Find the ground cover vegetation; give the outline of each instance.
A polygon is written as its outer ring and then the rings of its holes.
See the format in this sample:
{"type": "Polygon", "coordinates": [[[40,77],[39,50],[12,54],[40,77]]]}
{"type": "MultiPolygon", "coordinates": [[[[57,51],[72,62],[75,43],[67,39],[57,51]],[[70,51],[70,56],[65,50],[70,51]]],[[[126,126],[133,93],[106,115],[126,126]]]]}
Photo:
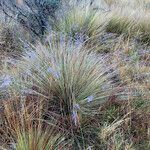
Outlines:
{"type": "Polygon", "coordinates": [[[0,104],[0,149],[5,150],[141,150],[150,150],[150,44],[150,0],[46,0],[0,0],[0,104]]]}

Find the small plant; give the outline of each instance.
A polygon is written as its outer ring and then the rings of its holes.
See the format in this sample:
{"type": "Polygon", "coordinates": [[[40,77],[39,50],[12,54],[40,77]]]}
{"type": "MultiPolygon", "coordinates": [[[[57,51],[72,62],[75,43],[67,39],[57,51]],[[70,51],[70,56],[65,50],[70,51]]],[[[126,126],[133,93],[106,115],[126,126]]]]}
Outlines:
{"type": "Polygon", "coordinates": [[[139,8],[139,10],[135,8],[133,9],[132,7],[130,8],[126,6],[125,8],[116,8],[116,10],[111,10],[109,14],[111,14],[108,20],[108,24],[106,26],[106,32],[116,33],[120,35],[123,34],[127,36],[127,37],[139,39],[139,43],[141,41],[142,44],[149,44],[149,38],[150,32],[149,34],[150,25],[149,21],[147,21],[149,17],[149,12],[144,11],[142,8],[139,8]]]}
{"type": "Polygon", "coordinates": [[[48,130],[47,128],[43,133],[43,129],[38,128],[38,129],[32,131],[32,130],[26,133],[23,133],[19,134],[16,142],[16,147],[15,145],[16,150],[27,150],[31,149],[42,150],[53,150],[64,149],[67,144],[67,143],[64,142],[64,138],[59,135],[55,135],[53,134],[53,130],[52,128],[48,130]]]}
{"type": "MultiPolygon", "coordinates": [[[[65,38],[58,41],[51,37],[46,46],[38,45],[33,52],[27,53],[22,62],[20,62],[20,68],[23,75],[24,80],[17,82],[23,87],[20,92],[24,90],[26,94],[32,93],[43,97],[47,103],[47,108],[51,115],[52,116],[45,119],[51,121],[51,117],[56,119],[59,115],[60,128],[70,133],[71,139],[75,142],[80,141],[78,135],[83,136],[81,131],[85,128],[81,126],[82,122],[86,117],[94,115],[98,113],[97,110],[100,106],[105,101],[114,94],[119,95],[119,92],[115,93],[115,85],[114,85],[111,77],[115,75],[115,71],[110,73],[108,72],[111,68],[110,65],[107,69],[105,62],[108,60],[105,57],[99,58],[93,53],[88,54],[86,49],[82,44],[71,42],[73,41],[66,41],[65,38]],[[112,86],[114,87],[112,90],[112,86]]],[[[85,142],[81,141],[81,145],[77,143],[77,147],[82,145],[85,142]]],[[[89,128],[89,136],[92,135],[89,128]]]]}
{"type": "Polygon", "coordinates": [[[65,141],[65,137],[59,133],[55,129],[55,124],[51,125],[49,125],[42,119],[43,111],[43,103],[40,99],[36,102],[34,101],[38,99],[33,100],[33,96],[31,95],[24,98],[26,99],[17,98],[17,96],[15,100],[9,99],[6,101],[2,101],[3,111],[3,115],[2,112],[0,113],[2,121],[1,127],[0,130],[1,134],[1,138],[5,138],[6,141],[9,141],[9,145],[13,148],[17,150],[27,150],[31,149],[42,150],[49,150],[60,149],[64,148],[68,145],[70,144],[65,141]]]}
{"type": "Polygon", "coordinates": [[[146,43],[146,44],[150,45],[150,22],[145,20],[148,20],[146,19],[144,20],[141,20],[139,23],[139,30],[140,34],[139,32],[140,36],[140,40],[142,43],[146,43]]]}
{"type": "Polygon", "coordinates": [[[73,8],[66,11],[66,7],[62,9],[58,15],[58,21],[54,27],[54,28],[57,32],[61,32],[61,33],[66,35],[74,39],[82,39],[82,41],[86,41],[86,44],[91,46],[92,48],[94,44],[98,43],[99,36],[101,35],[103,28],[105,24],[105,21],[104,16],[105,18],[107,17],[106,14],[102,13],[98,10],[93,10],[88,3],[88,5],[77,5],[77,4],[70,7],[73,8]]]}
{"type": "Polygon", "coordinates": [[[124,34],[130,36],[131,33],[132,35],[135,31],[134,32],[135,24],[136,24],[133,20],[129,20],[129,18],[127,17],[119,17],[115,16],[111,18],[106,28],[106,31],[109,32],[120,34],[124,34]]]}

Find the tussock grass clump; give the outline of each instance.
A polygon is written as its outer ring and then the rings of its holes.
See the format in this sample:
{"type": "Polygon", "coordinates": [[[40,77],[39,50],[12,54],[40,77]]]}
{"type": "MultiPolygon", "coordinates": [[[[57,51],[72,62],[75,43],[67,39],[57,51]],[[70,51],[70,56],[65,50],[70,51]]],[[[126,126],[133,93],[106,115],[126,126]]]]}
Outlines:
{"type": "MultiPolygon", "coordinates": [[[[14,26],[10,27],[8,24],[9,31],[3,32],[0,41],[2,38],[1,46],[5,44],[7,53],[13,53],[7,49],[18,51],[15,53],[23,56],[19,59],[6,57],[1,63],[0,78],[0,141],[1,149],[34,150],[53,150],[57,149],[80,150],[120,150],[149,149],[150,126],[149,79],[149,59],[149,28],[149,11],[146,5],[150,0],[135,0],[131,1],[127,0],[69,0],[61,1],[57,0],[45,1],[33,1],[28,3],[28,7],[23,3],[17,4],[16,10],[19,8],[20,12],[14,10],[14,13],[20,15],[16,18],[23,26],[20,30],[20,35],[14,26]],[[20,36],[26,48],[23,52],[18,49],[20,45],[19,40],[20,36]],[[51,30],[49,30],[48,19],[53,24],[51,30]],[[62,4],[61,9],[58,10],[57,4],[62,4]],[[12,45],[19,44],[19,46],[15,47],[8,45],[12,45]],[[23,15],[26,10],[28,14],[23,15]],[[6,33],[8,38],[4,38],[6,33]],[[29,32],[25,33],[26,28],[29,32]],[[5,42],[7,39],[11,42],[5,42]],[[11,36],[7,32],[12,33],[11,36]],[[39,41],[36,40],[39,36],[39,41]],[[49,33],[45,32],[52,31],[49,33]]],[[[3,26],[2,30],[6,29],[3,26]]]]}
{"type": "Polygon", "coordinates": [[[23,72],[23,77],[24,79],[18,82],[22,87],[20,92],[28,94],[32,93],[38,96],[42,96],[46,101],[47,105],[47,110],[51,117],[46,117],[45,113],[45,119],[51,122],[52,117],[53,118],[60,121],[59,129],[60,128],[64,130],[64,132],[70,132],[70,138],[76,146],[74,147],[80,147],[84,148],[90,143],[96,143],[92,140],[93,134],[92,128],[96,128],[94,126],[90,128],[84,128],[83,120],[87,120],[88,116],[93,116],[98,113],[98,109],[103,102],[107,101],[110,96],[115,95],[119,95],[121,90],[118,91],[112,77],[116,76],[115,75],[114,66],[106,67],[107,57],[98,57],[93,53],[87,53],[87,51],[82,44],[70,41],[60,40],[61,42],[56,41],[52,37],[47,43],[47,45],[45,46],[39,44],[33,52],[27,53],[24,59],[20,65],[21,72],[23,72]],[[89,140],[83,137],[88,135],[85,133],[89,131],[89,140]]]}
{"type": "Polygon", "coordinates": [[[74,4],[76,5],[71,6],[71,8],[66,8],[66,7],[61,10],[59,15],[58,16],[58,23],[56,23],[55,30],[71,37],[75,39],[80,39],[78,38],[82,37],[84,41],[89,40],[89,39],[94,42],[94,40],[98,39],[98,38],[101,33],[105,23],[105,21],[104,17],[106,17],[106,14],[102,13],[101,14],[99,10],[93,10],[89,3],[86,5],[80,5],[74,4]],[[68,10],[66,12],[65,8],[66,9],[68,10]]]}
{"type": "Polygon", "coordinates": [[[48,128],[45,132],[45,133],[41,130],[43,129],[38,129],[34,131],[29,131],[29,133],[22,133],[19,135],[18,136],[16,147],[16,150],[23,150],[36,149],[49,150],[53,150],[64,149],[66,144],[63,143],[65,143],[63,138],[61,136],[57,135],[54,136],[53,133],[49,133],[53,131],[52,127],[51,129],[48,130],[48,128]]]}
{"type": "Polygon", "coordinates": [[[115,16],[111,18],[106,28],[106,32],[110,32],[120,34],[124,34],[129,36],[129,34],[133,34],[135,32],[134,30],[136,22],[132,21],[134,20],[129,20],[129,18],[127,17],[123,17],[115,16]]]}
{"type": "Polygon", "coordinates": [[[138,25],[139,27],[140,37],[140,41],[143,43],[148,43],[146,44],[150,45],[150,23],[149,18],[150,12],[149,14],[145,14],[145,17],[144,18],[140,20],[138,25]]]}
{"type": "Polygon", "coordinates": [[[1,126],[0,131],[1,143],[3,148],[9,148],[19,150],[40,149],[44,150],[59,149],[64,148],[68,144],[69,146],[69,143],[65,142],[65,138],[64,138],[63,134],[59,134],[55,129],[55,124],[51,125],[47,125],[42,118],[43,112],[44,111],[43,102],[40,98],[37,102],[35,98],[34,100],[32,95],[28,96],[29,97],[20,98],[22,97],[16,97],[13,99],[8,99],[0,102],[3,109],[1,109],[1,114],[0,112],[1,120],[1,126]]]}
{"type": "Polygon", "coordinates": [[[102,141],[103,148],[106,149],[112,147],[115,149],[127,149],[137,149],[144,148],[148,149],[149,147],[148,141],[149,137],[149,126],[150,122],[148,118],[149,118],[149,114],[146,108],[147,107],[143,107],[142,106],[143,110],[139,109],[140,110],[135,109],[133,102],[134,101],[130,99],[127,101],[122,102],[120,101],[109,101],[111,102],[105,104],[102,110],[103,111],[102,116],[103,119],[101,129],[99,133],[99,136],[102,141]]]}
{"type": "Polygon", "coordinates": [[[106,32],[110,32],[119,34],[119,35],[123,34],[131,38],[135,38],[139,39],[139,42],[149,44],[149,32],[150,28],[149,21],[149,12],[146,11],[142,8],[137,8],[139,7],[133,8],[131,8],[127,6],[124,8],[116,7],[111,10],[110,12],[110,16],[108,20],[108,24],[106,26],[106,32]]]}
{"type": "MultiPolygon", "coordinates": [[[[116,66],[110,58],[102,55],[96,56],[96,54],[91,52],[89,53],[83,43],[79,40],[73,41],[63,36],[60,37],[53,35],[47,38],[45,45],[39,43],[36,47],[32,46],[30,51],[26,52],[23,58],[18,65],[19,75],[15,81],[13,87],[13,91],[26,97],[34,97],[34,102],[38,101],[39,97],[43,99],[44,105],[44,111],[41,117],[44,121],[50,125],[54,122],[58,124],[54,127],[58,133],[64,133],[66,138],[71,140],[71,147],[77,147],[83,149],[90,147],[97,148],[101,148],[101,146],[106,146],[99,137],[99,133],[101,132],[101,125],[108,124],[108,126],[114,122],[116,117],[124,117],[128,111],[124,106],[125,111],[121,108],[124,103],[122,101],[127,99],[127,95],[130,96],[138,97],[138,92],[133,90],[135,85],[131,79],[127,77],[128,73],[123,75],[121,65],[118,61],[116,66]],[[104,109],[106,101],[116,101],[117,99],[118,103],[116,107],[112,105],[104,109]],[[119,72],[120,76],[117,76],[119,72]],[[100,116],[102,112],[103,116],[100,116]]],[[[114,142],[115,134],[109,138],[114,144],[111,145],[119,144],[114,142]]],[[[124,144],[125,135],[118,135],[122,136],[122,143],[119,147],[124,144]]],[[[25,132],[20,132],[24,139],[24,135],[29,134],[25,132]]],[[[127,107],[128,101],[125,101],[127,107]]],[[[115,131],[117,127],[113,130],[117,134],[115,131]]],[[[133,144],[127,142],[126,144],[133,144]]],[[[119,57],[115,58],[119,60],[119,57]]],[[[138,128],[134,129],[138,131],[138,128]]],[[[131,102],[129,101],[129,106],[131,102]]]]}

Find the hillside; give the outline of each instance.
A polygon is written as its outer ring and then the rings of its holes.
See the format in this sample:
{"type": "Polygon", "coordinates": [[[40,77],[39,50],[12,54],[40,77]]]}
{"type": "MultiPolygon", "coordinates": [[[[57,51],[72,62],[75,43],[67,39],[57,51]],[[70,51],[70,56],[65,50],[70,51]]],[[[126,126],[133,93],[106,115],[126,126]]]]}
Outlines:
{"type": "Polygon", "coordinates": [[[0,150],[104,150],[150,150],[150,0],[12,0],[0,0],[0,150]]]}

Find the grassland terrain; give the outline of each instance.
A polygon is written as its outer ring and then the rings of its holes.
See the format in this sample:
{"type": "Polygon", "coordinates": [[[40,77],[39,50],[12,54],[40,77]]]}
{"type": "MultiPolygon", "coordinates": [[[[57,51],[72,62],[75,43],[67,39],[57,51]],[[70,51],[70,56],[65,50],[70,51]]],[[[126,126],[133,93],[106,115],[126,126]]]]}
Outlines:
{"type": "Polygon", "coordinates": [[[150,150],[150,0],[0,0],[0,150],[150,150]]]}

